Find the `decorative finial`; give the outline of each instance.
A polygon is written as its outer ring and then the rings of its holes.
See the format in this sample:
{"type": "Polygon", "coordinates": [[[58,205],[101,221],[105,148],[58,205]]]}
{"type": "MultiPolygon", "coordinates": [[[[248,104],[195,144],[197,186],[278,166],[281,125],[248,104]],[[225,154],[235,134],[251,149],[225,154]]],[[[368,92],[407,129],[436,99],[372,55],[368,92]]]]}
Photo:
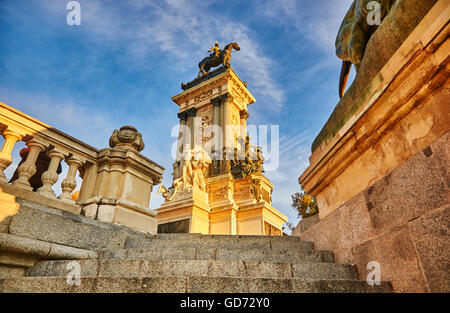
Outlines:
{"type": "Polygon", "coordinates": [[[145,146],[142,138],[142,134],[138,132],[136,128],[132,126],[122,126],[119,130],[115,129],[111,137],[110,136],[109,144],[111,148],[122,147],[127,149],[131,149],[135,150],[139,152],[143,150],[145,146]]]}

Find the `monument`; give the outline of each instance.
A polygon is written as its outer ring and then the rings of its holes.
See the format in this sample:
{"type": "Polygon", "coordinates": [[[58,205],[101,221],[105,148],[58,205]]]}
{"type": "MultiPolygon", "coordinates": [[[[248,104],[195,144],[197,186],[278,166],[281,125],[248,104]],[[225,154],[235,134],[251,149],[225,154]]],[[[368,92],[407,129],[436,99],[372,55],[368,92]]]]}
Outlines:
{"type": "Polygon", "coordinates": [[[179,107],[180,131],[178,142],[176,159],[173,165],[173,184],[169,189],[161,185],[159,191],[166,200],[157,211],[158,233],[177,232],[212,234],[253,235],[282,235],[282,225],[288,219],[273,207],[271,196],[274,187],[263,174],[263,163],[262,148],[251,145],[247,132],[248,106],[256,101],[244,83],[237,75],[230,66],[231,51],[241,49],[237,43],[230,43],[221,51],[217,44],[209,51],[213,53],[199,62],[199,76],[191,82],[182,85],[183,92],[171,98],[179,107]],[[220,66],[213,71],[209,69],[220,66]]]}
{"type": "Polygon", "coordinates": [[[382,24],[369,32],[364,24],[365,18],[357,8],[366,4],[366,0],[355,0],[340,29],[336,43],[337,56],[357,66],[357,74],[353,83],[344,94],[341,80],[340,91],[343,96],[313,143],[310,164],[299,178],[299,182],[306,192],[316,197],[319,210],[319,222],[304,231],[297,229],[293,232],[303,240],[313,241],[317,249],[332,250],[335,262],[357,264],[359,279],[365,279],[376,262],[382,278],[391,281],[395,292],[448,292],[449,184],[449,60],[450,6],[448,0],[411,0],[381,1],[382,24]],[[345,55],[349,50],[353,55],[345,55]]]}

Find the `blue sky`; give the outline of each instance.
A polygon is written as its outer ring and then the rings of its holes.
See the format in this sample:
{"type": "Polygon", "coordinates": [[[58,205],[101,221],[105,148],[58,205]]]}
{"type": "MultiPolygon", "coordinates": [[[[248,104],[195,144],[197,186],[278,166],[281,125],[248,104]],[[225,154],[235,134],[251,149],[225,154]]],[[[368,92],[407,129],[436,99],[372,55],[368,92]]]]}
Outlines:
{"type": "MultiPolygon", "coordinates": [[[[177,116],[178,106],[169,99],[181,91],[180,84],[191,80],[196,76],[198,63],[217,39],[222,45],[237,40],[242,50],[233,53],[231,63],[234,70],[245,82],[257,101],[249,107],[249,124],[280,125],[280,165],[277,170],[265,173],[275,186],[273,197],[274,206],[289,217],[291,223],[297,224],[297,215],[290,206],[290,195],[299,190],[298,177],[307,166],[311,143],[328,118],[338,101],[337,87],[341,63],[334,54],[334,41],[341,21],[353,0],[278,0],[274,1],[254,0],[241,1],[143,0],[114,1],[110,0],[81,0],[81,26],[67,26],[67,0],[0,0],[0,101],[16,108],[97,148],[107,147],[112,130],[123,125],[133,125],[142,133],[146,147],[142,153],[165,167],[164,184],[171,185],[171,165],[170,150],[175,139],[171,135],[171,130],[178,122],[177,116]]],[[[162,202],[162,197],[153,192],[150,207],[157,208],[162,202]]]]}

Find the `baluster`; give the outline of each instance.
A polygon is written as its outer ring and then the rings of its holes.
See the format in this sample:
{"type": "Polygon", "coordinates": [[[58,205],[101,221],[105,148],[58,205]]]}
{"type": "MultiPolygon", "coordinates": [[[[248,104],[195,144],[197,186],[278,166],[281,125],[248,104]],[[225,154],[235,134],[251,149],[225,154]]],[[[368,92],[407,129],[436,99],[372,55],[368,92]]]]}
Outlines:
{"type": "Polygon", "coordinates": [[[12,184],[27,190],[33,190],[33,188],[30,184],[29,179],[35,174],[37,169],[36,166],[36,162],[40,153],[45,150],[45,145],[44,145],[35,139],[31,139],[27,144],[29,151],[25,162],[20,165],[17,170],[18,172],[18,177],[12,184]]]}
{"type": "Polygon", "coordinates": [[[75,204],[74,203],[76,202],[72,199],[71,193],[76,187],[76,182],[75,177],[78,170],[80,166],[84,163],[82,160],[72,156],[67,159],[66,162],[69,166],[69,169],[66,178],[61,182],[62,191],[61,195],[57,198],[59,199],[66,202],[75,204]]]}
{"type": "Polygon", "coordinates": [[[23,136],[19,134],[18,133],[7,129],[2,134],[5,139],[2,148],[0,152],[0,182],[3,183],[7,183],[8,181],[4,173],[4,171],[12,162],[12,158],[11,153],[13,149],[16,142],[22,139],[23,136]]]}
{"type": "Polygon", "coordinates": [[[43,185],[36,191],[41,195],[51,198],[57,198],[52,188],[53,184],[55,184],[58,179],[57,169],[60,162],[65,156],[63,152],[55,149],[55,148],[48,152],[48,156],[50,157],[50,163],[47,171],[43,173],[41,178],[43,185]]]}

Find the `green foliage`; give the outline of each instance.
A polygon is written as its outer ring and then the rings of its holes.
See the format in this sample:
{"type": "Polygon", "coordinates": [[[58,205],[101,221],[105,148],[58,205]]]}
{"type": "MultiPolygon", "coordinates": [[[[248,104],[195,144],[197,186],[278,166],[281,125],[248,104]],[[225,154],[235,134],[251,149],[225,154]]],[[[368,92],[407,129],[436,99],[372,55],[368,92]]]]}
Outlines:
{"type": "Polygon", "coordinates": [[[304,192],[303,188],[301,188],[301,191],[291,195],[292,201],[292,205],[291,203],[292,208],[298,212],[298,216],[302,218],[302,219],[318,214],[318,207],[316,201],[314,197],[304,192]]]}

